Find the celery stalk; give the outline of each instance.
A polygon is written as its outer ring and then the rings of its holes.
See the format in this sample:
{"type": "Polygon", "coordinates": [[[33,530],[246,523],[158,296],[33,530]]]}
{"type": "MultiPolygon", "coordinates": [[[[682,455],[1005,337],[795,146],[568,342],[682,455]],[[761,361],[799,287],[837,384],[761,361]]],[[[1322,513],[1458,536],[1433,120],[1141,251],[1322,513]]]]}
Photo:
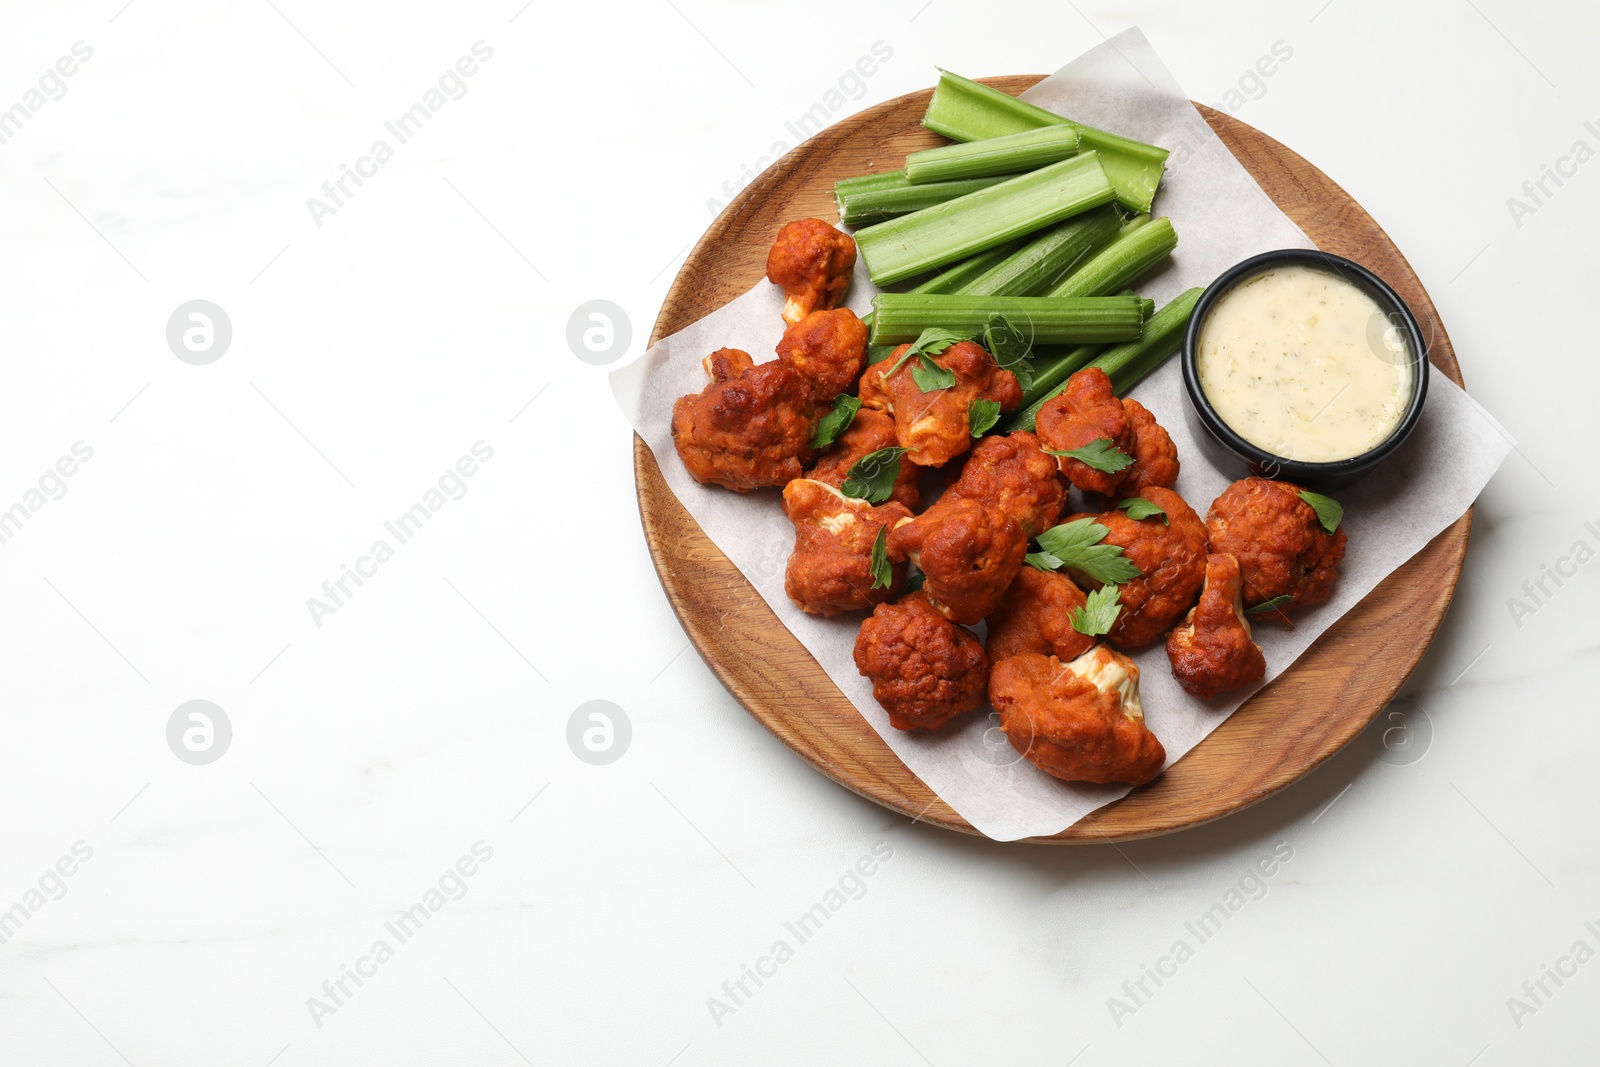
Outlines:
{"type": "Polygon", "coordinates": [[[1116,194],[1099,162],[1096,152],[1081,154],[943,203],[855,231],[856,246],[874,284],[883,286],[975,254],[1111,201],[1116,194]]]}
{"type": "Polygon", "coordinates": [[[890,170],[877,172],[839,180],[835,182],[835,191],[836,195],[869,191],[907,185],[909,181],[904,170],[890,170]]]}
{"type": "Polygon", "coordinates": [[[994,313],[1004,315],[1033,342],[1046,344],[1130,341],[1141,336],[1141,301],[1132,295],[1060,300],[1042,297],[1017,297],[880,293],[875,299],[871,342],[877,344],[912,341],[926,329],[937,328],[975,336],[981,333],[994,313]]]}
{"type": "Polygon", "coordinates": [[[1167,258],[1176,247],[1178,240],[1169,218],[1163,217],[1135,227],[1125,228],[1118,238],[1104,247],[1072,274],[1047,291],[1045,295],[1057,297],[1097,296],[1115,292],[1145,274],[1167,258]]]}
{"type": "Polygon", "coordinates": [[[913,294],[946,295],[965,294],[971,291],[971,287],[998,270],[1013,257],[1021,254],[1029,244],[1026,238],[1019,238],[939,270],[927,279],[906,292],[913,294]]]}
{"type": "Polygon", "coordinates": [[[1031,129],[1000,137],[943,146],[910,154],[906,157],[905,172],[910,181],[917,184],[1022,173],[1069,157],[1079,151],[1079,134],[1074,126],[1049,126],[1031,129]]]}
{"type": "Polygon", "coordinates": [[[926,128],[956,141],[967,142],[997,137],[1050,125],[1076,125],[1070,120],[1005,93],[941,68],[939,80],[922,123],[926,128]]]}
{"type": "Polygon", "coordinates": [[[1018,250],[961,288],[946,291],[963,295],[996,295],[1029,296],[1041,294],[1087,261],[1099,249],[1114,240],[1119,228],[1119,214],[1114,206],[1106,204],[1068,220],[1032,238],[1018,250]]]}
{"type": "MultiPolygon", "coordinates": [[[[985,276],[1023,248],[1024,239],[1018,239],[979,254],[936,273],[909,291],[910,293],[947,294],[964,292],[975,280],[985,276]]],[[[867,364],[875,363],[888,355],[894,346],[868,346],[867,364]]],[[[874,326],[875,314],[871,312],[861,318],[869,330],[874,326]]]]}
{"type": "Polygon", "coordinates": [[[968,142],[1008,135],[1044,126],[1066,125],[1078,128],[1081,152],[1095,150],[1102,156],[1102,164],[1117,192],[1117,201],[1135,212],[1149,212],[1169,151],[1079,124],[999,91],[943,70],[923,122],[925,127],[957,141],[968,142]]]}
{"type": "Polygon", "coordinates": [[[835,183],[835,197],[841,223],[852,226],[878,222],[924,209],[997,184],[1005,180],[1004,176],[991,176],[952,181],[914,184],[907,178],[905,170],[842,180],[835,183]]]}

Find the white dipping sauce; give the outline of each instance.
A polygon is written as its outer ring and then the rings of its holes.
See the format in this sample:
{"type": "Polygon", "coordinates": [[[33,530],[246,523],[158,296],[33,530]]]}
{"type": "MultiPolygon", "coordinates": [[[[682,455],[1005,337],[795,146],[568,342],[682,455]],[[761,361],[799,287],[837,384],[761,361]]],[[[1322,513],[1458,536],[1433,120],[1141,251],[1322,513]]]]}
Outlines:
{"type": "Polygon", "coordinates": [[[1196,364],[1201,387],[1219,417],[1243,438],[1275,455],[1314,463],[1342,460],[1361,455],[1388,438],[1401,422],[1412,395],[1412,357],[1401,334],[1390,327],[1385,311],[1367,293],[1333,273],[1312,267],[1293,265],[1270,269],[1235,286],[1211,307],[1200,332],[1196,364]]]}

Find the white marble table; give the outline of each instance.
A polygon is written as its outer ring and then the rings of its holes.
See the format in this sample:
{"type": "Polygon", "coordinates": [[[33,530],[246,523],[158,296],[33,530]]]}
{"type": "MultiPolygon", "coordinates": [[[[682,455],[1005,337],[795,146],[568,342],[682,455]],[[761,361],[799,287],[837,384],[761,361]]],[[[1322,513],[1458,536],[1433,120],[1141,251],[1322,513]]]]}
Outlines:
{"type": "Polygon", "coordinates": [[[29,1065],[987,1063],[1591,1063],[1600,927],[1594,811],[1600,518],[1594,462],[1593,277],[1600,81],[1588,51],[1600,22],[1581,5],[1321,3],[992,6],[980,20],[952,0],[761,7],[703,0],[579,6],[327,7],[285,0],[12,4],[0,35],[0,330],[9,382],[0,397],[0,583],[7,668],[0,766],[0,1063],[29,1065]],[[830,784],[749,719],[686,645],[645,554],[632,495],[630,435],[607,390],[607,370],[636,355],[682,255],[731,193],[814,123],[931,83],[935,63],[974,75],[1048,70],[1136,20],[1195,98],[1235,112],[1323,167],[1386,226],[1426,282],[1453,336],[1469,388],[1521,442],[1483,498],[1456,606],[1394,711],[1308,779],[1261,806],[1201,830],[1115,849],[1006,847],[913,825],[830,784]],[[569,320],[596,299],[621,309],[632,336],[585,362],[568,343],[569,320]],[[593,700],[621,708],[607,763],[590,763],[574,714],[593,700]]]}

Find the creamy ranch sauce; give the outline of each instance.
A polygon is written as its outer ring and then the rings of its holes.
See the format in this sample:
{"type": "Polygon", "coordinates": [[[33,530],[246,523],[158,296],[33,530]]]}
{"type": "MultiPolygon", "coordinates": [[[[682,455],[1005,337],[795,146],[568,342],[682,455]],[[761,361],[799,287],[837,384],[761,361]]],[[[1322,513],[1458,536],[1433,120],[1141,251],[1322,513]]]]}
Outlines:
{"type": "Polygon", "coordinates": [[[1330,272],[1302,265],[1274,268],[1236,286],[1211,308],[1200,333],[1197,368],[1201,386],[1218,415],[1246,440],[1276,455],[1314,463],[1357,457],[1388,438],[1401,421],[1413,390],[1411,360],[1401,337],[1389,329],[1381,307],[1366,293],[1330,272]]]}

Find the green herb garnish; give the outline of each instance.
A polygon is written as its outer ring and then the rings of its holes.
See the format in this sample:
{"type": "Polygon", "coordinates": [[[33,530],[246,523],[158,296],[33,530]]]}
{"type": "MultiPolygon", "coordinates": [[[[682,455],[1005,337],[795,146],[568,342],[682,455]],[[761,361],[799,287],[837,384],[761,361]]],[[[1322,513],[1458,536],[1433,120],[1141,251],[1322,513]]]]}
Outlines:
{"type": "Polygon", "coordinates": [[[1293,599],[1293,594],[1285,594],[1270,599],[1245,611],[1245,615],[1256,615],[1279,609],[1293,599]]]}
{"type": "Polygon", "coordinates": [[[975,439],[980,437],[996,424],[1001,412],[1001,406],[999,402],[978,397],[972,400],[969,405],[968,416],[971,437],[975,439]]]}
{"type": "Polygon", "coordinates": [[[921,392],[930,392],[955,385],[955,376],[953,372],[938,365],[931,357],[962,341],[969,340],[969,336],[952,330],[937,328],[929,328],[924,330],[883,376],[884,381],[897,372],[903,364],[914,357],[918,359],[920,365],[913,367],[912,375],[921,392]]]}
{"type": "Polygon", "coordinates": [[[1107,473],[1116,473],[1124,470],[1135,462],[1133,458],[1116,446],[1109,438],[1099,438],[1080,448],[1067,450],[1043,450],[1052,455],[1069,457],[1076,459],[1095,470],[1107,473]]]}
{"type": "Polygon", "coordinates": [[[970,339],[969,336],[952,330],[937,328],[929,328],[923,330],[919,335],[907,348],[884,375],[885,380],[896,373],[905,362],[911,358],[941,353],[956,343],[970,339]]]}
{"type": "Polygon", "coordinates": [[[891,446],[870,453],[859,460],[852,466],[840,488],[844,496],[865,500],[873,504],[879,504],[889,499],[900,470],[901,457],[909,450],[903,447],[891,446]]]}
{"type": "Polygon", "coordinates": [[[1042,571],[1053,571],[1063,567],[1063,561],[1049,552],[1042,551],[1025,554],[1024,563],[1042,571]]]}
{"type": "Polygon", "coordinates": [[[834,398],[830,411],[821,418],[814,432],[811,444],[813,448],[820,450],[830,447],[840,434],[851,425],[861,405],[861,401],[856,397],[845,394],[840,394],[834,398]]]}
{"type": "Polygon", "coordinates": [[[1300,499],[1313,507],[1322,526],[1330,534],[1336,531],[1342,520],[1343,508],[1338,502],[1326,496],[1309,491],[1301,491],[1298,495],[1300,499]]]}
{"type": "Polygon", "coordinates": [[[1121,612],[1119,587],[1108,584],[1087,595],[1085,606],[1073,610],[1072,621],[1073,629],[1087,636],[1100,636],[1109,632],[1121,612]]]}
{"type": "Polygon", "coordinates": [[[1142,575],[1140,568],[1131,560],[1126,558],[1121,546],[1101,543],[1110,530],[1088,517],[1055,526],[1039,535],[1037,541],[1043,552],[1059,561],[1059,565],[1078,571],[1096,581],[1106,584],[1120,584],[1142,575]]]}
{"type": "Polygon", "coordinates": [[[1125,510],[1131,519],[1140,520],[1161,515],[1164,525],[1170,525],[1170,521],[1165,512],[1161,507],[1143,497],[1135,497],[1122,500],[1116,505],[1118,509],[1125,510]]]}
{"type": "Polygon", "coordinates": [[[870,572],[873,580],[870,588],[873,590],[890,588],[893,580],[892,567],[887,555],[886,540],[888,525],[881,526],[871,548],[870,572]]]}
{"type": "Polygon", "coordinates": [[[925,393],[932,392],[954,386],[957,380],[954,372],[937,364],[930,356],[923,353],[920,357],[920,364],[912,368],[912,376],[919,389],[925,393]]]}

